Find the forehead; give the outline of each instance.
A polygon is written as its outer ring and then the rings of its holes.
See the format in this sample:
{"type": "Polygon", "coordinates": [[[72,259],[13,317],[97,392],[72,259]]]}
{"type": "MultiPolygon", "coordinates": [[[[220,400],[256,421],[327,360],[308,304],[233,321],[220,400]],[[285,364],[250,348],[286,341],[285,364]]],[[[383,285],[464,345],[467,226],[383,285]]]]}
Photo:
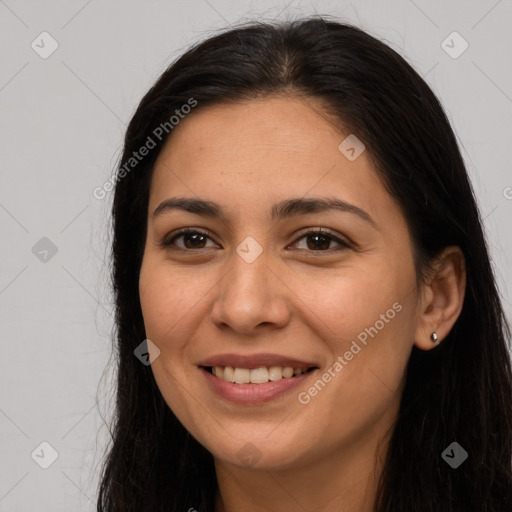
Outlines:
{"type": "Polygon", "coordinates": [[[333,193],[352,203],[373,203],[367,209],[371,210],[381,202],[380,206],[386,208],[390,199],[364,150],[355,160],[349,160],[339,145],[351,134],[342,132],[327,114],[319,100],[277,96],[235,103],[213,105],[201,108],[200,104],[173,129],[156,162],[151,187],[151,204],[164,200],[168,195],[208,196],[239,204],[242,197],[245,205],[255,208],[274,201],[269,200],[288,196],[327,195],[332,197],[333,193]]]}
{"type": "Polygon", "coordinates": [[[311,158],[320,149],[330,143],[335,144],[335,151],[342,136],[324,111],[319,100],[280,96],[272,96],[264,98],[234,103],[225,103],[201,108],[200,105],[173,130],[165,149],[179,149],[181,154],[187,152],[187,158],[203,158],[208,151],[208,157],[214,157],[235,154],[268,154],[269,158],[279,153],[290,158],[311,158]]]}

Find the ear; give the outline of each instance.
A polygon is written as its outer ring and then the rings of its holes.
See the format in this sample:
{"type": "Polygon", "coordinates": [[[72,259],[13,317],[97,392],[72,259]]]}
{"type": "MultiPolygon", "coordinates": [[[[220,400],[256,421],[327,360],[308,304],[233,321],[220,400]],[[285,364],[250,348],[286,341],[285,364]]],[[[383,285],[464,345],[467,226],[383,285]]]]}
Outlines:
{"type": "Polygon", "coordinates": [[[421,350],[429,350],[437,346],[447,336],[459,316],[463,306],[466,284],[466,272],[464,255],[458,246],[448,246],[435,259],[432,265],[433,269],[423,285],[418,312],[418,321],[415,334],[414,345],[421,350]],[[432,333],[437,333],[437,341],[433,342],[431,338],[432,333]]]}

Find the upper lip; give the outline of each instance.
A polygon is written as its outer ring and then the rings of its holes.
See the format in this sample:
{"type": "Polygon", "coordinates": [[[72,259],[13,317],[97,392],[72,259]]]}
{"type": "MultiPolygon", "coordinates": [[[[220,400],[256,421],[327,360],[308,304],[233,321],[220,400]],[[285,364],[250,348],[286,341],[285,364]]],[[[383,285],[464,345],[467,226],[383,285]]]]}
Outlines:
{"type": "Polygon", "coordinates": [[[213,366],[227,366],[239,368],[253,369],[261,367],[279,366],[284,367],[301,368],[305,368],[317,367],[316,363],[306,362],[280,355],[268,353],[262,353],[251,355],[225,354],[218,354],[200,362],[198,366],[210,367],[213,366]]]}

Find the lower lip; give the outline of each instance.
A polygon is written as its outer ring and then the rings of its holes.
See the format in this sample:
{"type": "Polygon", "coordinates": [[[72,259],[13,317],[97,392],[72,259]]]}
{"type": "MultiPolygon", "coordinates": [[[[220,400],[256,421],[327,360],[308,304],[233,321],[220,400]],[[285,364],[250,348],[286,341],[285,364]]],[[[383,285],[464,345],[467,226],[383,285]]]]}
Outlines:
{"type": "Polygon", "coordinates": [[[200,367],[201,371],[205,377],[208,384],[212,390],[222,397],[232,402],[239,404],[258,404],[267,402],[295,388],[317,372],[317,368],[308,372],[294,377],[286,378],[261,384],[239,384],[226,382],[210,373],[206,368],[200,367]]]}

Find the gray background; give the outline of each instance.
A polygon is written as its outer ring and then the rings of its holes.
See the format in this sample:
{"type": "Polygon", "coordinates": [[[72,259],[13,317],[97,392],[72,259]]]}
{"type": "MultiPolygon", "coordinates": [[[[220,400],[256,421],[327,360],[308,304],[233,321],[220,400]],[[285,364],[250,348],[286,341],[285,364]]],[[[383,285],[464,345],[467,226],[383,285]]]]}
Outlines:
{"type": "MultiPolygon", "coordinates": [[[[91,191],[109,178],[120,155],[123,133],[139,99],[171,61],[192,43],[231,23],[255,17],[262,19],[287,18],[313,13],[331,14],[362,27],[391,45],[421,73],[442,101],[457,133],[485,222],[491,253],[508,317],[512,317],[508,291],[512,282],[512,234],[508,223],[512,212],[512,174],[509,167],[512,129],[512,1],[449,1],[268,1],[200,0],[186,1],[0,1],[0,123],[1,129],[0,220],[1,239],[0,292],[2,355],[0,362],[0,511],[94,511],[99,468],[106,438],[102,417],[111,414],[112,374],[106,369],[110,353],[112,299],[108,287],[108,233],[111,192],[102,201],[94,198],[91,191]],[[457,58],[450,57],[441,44],[455,30],[470,46],[457,58]],[[52,49],[44,30],[56,40],[59,48],[45,60],[30,46],[34,40],[39,52],[52,49]],[[39,466],[52,461],[50,448],[39,443],[48,442],[59,455],[46,470],[39,466]]],[[[461,49],[461,39],[447,39],[452,53],[461,49]]]]}

